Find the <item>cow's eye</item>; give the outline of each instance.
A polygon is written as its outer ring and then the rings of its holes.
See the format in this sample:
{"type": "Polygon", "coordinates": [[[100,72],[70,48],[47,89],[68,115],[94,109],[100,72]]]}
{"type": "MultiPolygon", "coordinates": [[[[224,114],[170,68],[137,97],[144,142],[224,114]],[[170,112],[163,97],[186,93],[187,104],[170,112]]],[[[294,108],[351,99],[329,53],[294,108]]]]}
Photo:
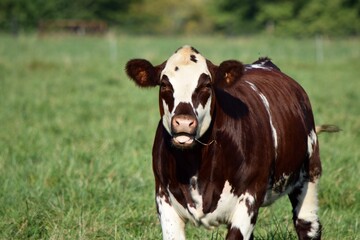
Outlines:
{"type": "Polygon", "coordinates": [[[212,87],[211,83],[206,83],[204,84],[199,87],[198,87],[197,91],[210,91],[212,87]]]}
{"type": "Polygon", "coordinates": [[[160,86],[161,91],[163,92],[172,91],[172,88],[169,82],[165,81],[161,81],[160,86]]]}
{"type": "Polygon", "coordinates": [[[206,92],[210,91],[212,87],[211,80],[210,76],[204,73],[204,74],[201,75],[199,79],[199,84],[197,88],[196,87],[196,92],[206,92]]]}

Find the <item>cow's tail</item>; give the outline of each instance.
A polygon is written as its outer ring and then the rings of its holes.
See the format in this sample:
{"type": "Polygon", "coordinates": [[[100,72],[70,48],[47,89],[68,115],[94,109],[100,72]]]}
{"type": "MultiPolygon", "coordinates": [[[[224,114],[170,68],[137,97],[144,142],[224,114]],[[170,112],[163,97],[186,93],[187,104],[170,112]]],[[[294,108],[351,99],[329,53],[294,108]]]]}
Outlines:
{"type": "Polygon", "coordinates": [[[320,125],[316,126],[316,128],[315,129],[317,134],[319,134],[323,132],[327,132],[332,133],[341,131],[341,130],[338,126],[334,125],[323,124],[325,125],[320,125]]]}

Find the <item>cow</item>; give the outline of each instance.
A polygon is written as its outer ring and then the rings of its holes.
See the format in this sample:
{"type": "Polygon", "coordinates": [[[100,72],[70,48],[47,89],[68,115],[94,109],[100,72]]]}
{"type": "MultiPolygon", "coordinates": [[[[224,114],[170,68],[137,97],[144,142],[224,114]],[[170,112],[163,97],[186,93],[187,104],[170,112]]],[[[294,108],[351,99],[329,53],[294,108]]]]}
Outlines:
{"type": "Polygon", "coordinates": [[[190,221],[197,226],[201,225],[211,229],[225,223],[228,228],[226,239],[253,239],[253,232],[260,207],[267,206],[282,196],[288,195],[292,205],[293,221],[299,239],[321,239],[322,227],[319,220],[317,191],[318,183],[322,170],[319,153],[319,145],[310,101],[304,89],[294,80],[285,74],[268,58],[261,58],[252,64],[244,64],[236,60],[227,60],[218,65],[205,58],[193,47],[186,45],[177,50],[170,58],[161,64],[155,65],[144,59],[133,59],[127,62],[125,69],[127,74],[139,87],[146,88],[159,86],[159,103],[160,119],[156,132],[152,151],[156,206],[162,230],[163,239],[185,239],[185,224],[190,221]]]}

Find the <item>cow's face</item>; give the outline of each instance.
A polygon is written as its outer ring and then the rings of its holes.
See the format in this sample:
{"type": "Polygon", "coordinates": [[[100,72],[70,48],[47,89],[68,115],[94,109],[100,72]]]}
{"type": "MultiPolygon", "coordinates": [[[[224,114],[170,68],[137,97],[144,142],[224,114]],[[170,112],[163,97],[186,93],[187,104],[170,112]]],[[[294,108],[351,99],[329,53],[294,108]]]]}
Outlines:
{"type": "Polygon", "coordinates": [[[214,87],[232,84],[235,78],[237,78],[241,75],[243,67],[240,62],[230,61],[225,62],[218,67],[214,65],[203,57],[198,51],[189,46],[184,46],[176,51],[167,61],[160,65],[154,67],[146,60],[137,59],[129,61],[126,67],[127,74],[141,87],[160,86],[159,95],[160,112],[163,126],[170,135],[174,146],[181,148],[189,148],[195,145],[195,140],[200,138],[207,130],[211,123],[215,100],[215,96],[214,87]],[[220,81],[215,79],[222,79],[220,81]]]}
{"type": "Polygon", "coordinates": [[[194,140],[200,138],[208,128],[211,122],[211,112],[213,90],[211,85],[212,81],[212,77],[205,58],[198,53],[195,49],[186,46],[180,49],[168,59],[160,75],[160,110],[162,117],[162,122],[166,130],[171,134],[174,146],[185,147],[193,146],[194,140]]]}

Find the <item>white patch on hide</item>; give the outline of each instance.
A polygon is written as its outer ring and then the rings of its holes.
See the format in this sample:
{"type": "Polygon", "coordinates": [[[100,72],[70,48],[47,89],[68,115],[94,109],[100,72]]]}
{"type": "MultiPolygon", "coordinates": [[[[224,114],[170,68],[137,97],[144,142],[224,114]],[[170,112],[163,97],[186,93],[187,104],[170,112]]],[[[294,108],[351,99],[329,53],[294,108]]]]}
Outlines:
{"type": "Polygon", "coordinates": [[[271,205],[274,202],[281,197],[290,193],[294,188],[295,185],[296,187],[296,184],[290,185],[288,184],[289,176],[290,175],[283,174],[281,179],[271,185],[268,186],[268,189],[264,198],[264,200],[262,204],[263,207],[271,205]]]}
{"type": "Polygon", "coordinates": [[[250,64],[252,65],[247,65],[245,68],[246,70],[251,69],[257,69],[272,70],[268,68],[270,67],[267,67],[261,64],[250,64]]]}
{"type": "Polygon", "coordinates": [[[211,123],[212,118],[211,117],[210,110],[211,112],[211,97],[210,97],[204,107],[200,104],[199,105],[197,109],[196,109],[198,121],[198,128],[196,137],[197,139],[201,137],[206,131],[209,127],[211,123]]]}
{"type": "Polygon", "coordinates": [[[171,120],[173,116],[173,115],[174,114],[170,113],[169,108],[165,101],[165,100],[162,99],[163,106],[164,110],[164,115],[162,117],[162,121],[163,125],[169,134],[170,132],[171,134],[171,120]]]}
{"type": "Polygon", "coordinates": [[[250,211],[249,210],[247,205],[253,205],[255,201],[254,197],[248,193],[246,191],[246,193],[240,196],[237,204],[236,204],[234,213],[231,222],[231,228],[235,228],[234,227],[238,228],[243,236],[243,239],[249,239],[254,228],[254,226],[251,222],[252,216],[253,218],[254,213],[250,211]]]}
{"type": "Polygon", "coordinates": [[[295,213],[297,216],[297,218],[311,223],[311,228],[307,235],[310,237],[316,237],[318,233],[319,229],[318,216],[317,211],[318,213],[318,207],[317,188],[318,180],[315,180],[315,182],[305,182],[304,185],[301,190],[301,194],[297,197],[298,203],[295,209],[295,213]]]}
{"type": "Polygon", "coordinates": [[[311,130],[310,134],[308,136],[307,140],[308,150],[309,158],[311,157],[317,141],[317,137],[315,131],[313,130],[311,130]]]}
{"type": "Polygon", "coordinates": [[[166,201],[164,196],[162,197],[157,196],[156,199],[157,204],[159,212],[159,217],[161,224],[163,236],[163,239],[185,240],[185,223],[180,217],[172,206],[168,203],[166,201]]]}
{"type": "Polygon", "coordinates": [[[270,106],[268,101],[264,94],[260,92],[256,85],[248,81],[246,81],[250,86],[260,97],[267,111],[271,128],[272,136],[274,145],[275,153],[275,159],[277,156],[277,151],[278,145],[277,132],[274,126],[271,113],[270,106]]]}
{"type": "Polygon", "coordinates": [[[191,180],[191,184],[190,191],[191,197],[195,205],[195,207],[190,206],[190,204],[187,205],[189,211],[194,217],[195,218],[199,219],[204,216],[203,209],[203,201],[202,196],[199,192],[198,189],[197,178],[195,175],[191,180]]]}
{"type": "Polygon", "coordinates": [[[228,181],[226,181],[223,188],[220,198],[214,211],[205,215],[201,220],[201,222],[205,227],[210,228],[214,226],[217,226],[222,223],[230,223],[232,218],[233,212],[238,201],[239,201],[239,197],[233,194],[232,190],[233,190],[232,186],[230,185],[228,181]]]}
{"type": "MultiPolygon", "coordinates": [[[[246,203],[242,203],[246,197],[251,204],[255,199],[248,194],[242,195],[240,197],[233,194],[231,185],[226,181],[215,210],[212,212],[205,214],[203,212],[203,202],[202,195],[198,191],[197,187],[191,189],[190,193],[193,200],[195,204],[195,207],[193,207],[188,204],[186,208],[181,205],[171,193],[169,193],[171,203],[178,215],[183,219],[187,219],[196,225],[202,225],[209,229],[211,229],[223,223],[227,224],[231,224],[234,217],[234,211],[238,211],[238,205],[244,204],[246,203]]],[[[245,213],[247,217],[248,215],[247,210],[245,213]]]]}

